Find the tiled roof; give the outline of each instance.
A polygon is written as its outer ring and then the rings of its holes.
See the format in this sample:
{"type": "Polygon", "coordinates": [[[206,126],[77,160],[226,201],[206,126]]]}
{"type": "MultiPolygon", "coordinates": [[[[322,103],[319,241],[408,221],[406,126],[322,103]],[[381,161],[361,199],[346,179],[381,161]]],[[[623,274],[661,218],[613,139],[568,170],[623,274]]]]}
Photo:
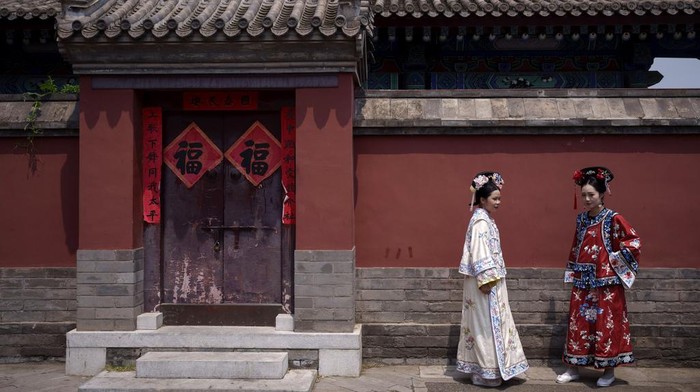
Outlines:
{"type": "Polygon", "coordinates": [[[78,32],[87,39],[103,36],[114,38],[123,34],[138,38],[148,35],[161,38],[172,32],[182,38],[196,33],[206,38],[221,32],[229,38],[245,34],[254,38],[268,32],[275,36],[283,36],[292,32],[306,37],[316,31],[327,37],[340,33],[352,38],[366,27],[372,29],[374,15],[418,18],[423,17],[542,16],[624,16],[691,15],[700,13],[700,0],[444,0],[356,0],[352,1],[328,0],[64,0],[65,14],[61,9],[61,0],[0,0],[0,19],[45,19],[59,15],[58,34],[60,38],[70,38],[78,32]]]}
{"type": "Polygon", "coordinates": [[[54,17],[60,13],[61,9],[61,5],[59,0],[14,0],[4,1],[0,1],[0,19],[6,19],[10,20],[19,19],[32,19],[36,18],[43,19],[54,17]]]}
{"type": "Polygon", "coordinates": [[[87,8],[70,7],[70,0],[65,14],[59,19],[58,34],[63,40],[78,32],[88,39],[101,35],[112,38],[125,34],[137,38],[150,34],[159,39],[171,33],[183,38],[196,33],[204,37],[210,37],[218,33],[233,37],[245,34],[256,37],[268,32],[275,36],[281,36],[294,32],[303,37],[317,32],[327,37],[341,33],[349,37],[356,36],[364,26],[370,25],[370,14],[365,1],[312,0],[111,0],[106,0],[87,8]]]}
{"type": "Polygon", "coordinates": [[[675,1],[661,0],[505,0],[370,0],[372,12],[387,17],[395,15],[400,16],[410,15],[414,17],[431,16],[487,16],[553,16],[572,16],[589,15],[594,16],[631,15],[692,14],[700,11],[700,0],[679,0],[675,1]]]}

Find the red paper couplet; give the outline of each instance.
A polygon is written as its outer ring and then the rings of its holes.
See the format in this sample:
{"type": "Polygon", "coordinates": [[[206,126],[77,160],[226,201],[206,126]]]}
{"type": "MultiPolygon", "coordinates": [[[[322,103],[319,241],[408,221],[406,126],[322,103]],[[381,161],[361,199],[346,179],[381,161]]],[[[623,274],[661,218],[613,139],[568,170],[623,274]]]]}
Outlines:
{"type": "Polygon", "coordinates": [[[161,206],[160,199],[160,191],[162,160],[162,111],[160,107],[147,107],[142,109],[142,129],[143,137],[142,174],[143,196],[142,200],[143,204],[143,218],[145,222],[155,224],[160,223],[161,206]]]}
{"type": "Polygon", "coordinates": [[[285,193],[283,204],[282,219],[282,224],[291,225],[295,224],[296,220],[295,189],[296,191],[295,174],[295,136],[296,132],[295,111],[294,107],[283,107],[281,110],[281,125],[282,147],[282,183],[285,193]]]}

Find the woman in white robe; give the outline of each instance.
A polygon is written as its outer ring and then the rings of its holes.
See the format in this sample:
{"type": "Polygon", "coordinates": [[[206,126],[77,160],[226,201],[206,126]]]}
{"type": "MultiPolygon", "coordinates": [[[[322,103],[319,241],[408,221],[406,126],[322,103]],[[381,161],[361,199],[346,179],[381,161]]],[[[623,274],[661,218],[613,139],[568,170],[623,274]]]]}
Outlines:
{"type": "Polygon", "coordinates": [[[478,206],[474,211],[468,227],[459,272],[465,275],[464,282],[462,316],[457,358],[457,370],[471,375],[473,384],[483,386],[499,386],[502,382],[526,371],[529,368],[510,309],[505,278],[506,271],[501,249],[498,228],[491,216],[499,207],[501,200],[500,190],[503,184],[503,178],[497,172],[481,172],[473,179],[471,189],[475,198],[471,203],[478,206]]]}

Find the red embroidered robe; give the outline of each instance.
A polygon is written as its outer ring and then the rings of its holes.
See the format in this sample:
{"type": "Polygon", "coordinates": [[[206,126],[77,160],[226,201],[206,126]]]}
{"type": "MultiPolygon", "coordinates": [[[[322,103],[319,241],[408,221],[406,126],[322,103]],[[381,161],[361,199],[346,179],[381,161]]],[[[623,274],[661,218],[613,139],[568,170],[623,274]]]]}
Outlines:
{"type": "Polygon", "coordinates": [[[577,227],[565,274],[565,281],[573,283],[570,304],[567,333],[563,361],[570,365],[587,366],[592,365],[597,368],[613,367],[634,362],[624,290],[631,287],[636,276],[640,251],[640,241],[636,232],[622,216],[605,207],[596,217],[589,217],[587,211],[577,216],[577,227]]]}

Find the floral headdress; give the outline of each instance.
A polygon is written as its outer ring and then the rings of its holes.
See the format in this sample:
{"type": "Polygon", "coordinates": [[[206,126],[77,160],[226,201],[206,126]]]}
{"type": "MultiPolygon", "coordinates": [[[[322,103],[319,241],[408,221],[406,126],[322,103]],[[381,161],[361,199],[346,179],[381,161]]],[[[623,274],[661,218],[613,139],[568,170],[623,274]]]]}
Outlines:
{"type": "Polygon", "coordinates": [[[470,190],[472,193],[472,198],[470,207],[470,211],[472,210],[475,203],[475,196],[476,192],[489,182],[493,182],[494,184],[499,190],[502,189],[504,182],[503,177],[499,173],[491,171],[478,173],[474,178],[471,183],[470,190]]]}
{"type": "Polygon", "coordinates": [[[590,177],[594,177],[600,180],[603,180],[606,186],[614,179],[613,173],[608,169],[604,167],[589,167],[574,171],[573,175],[573,179],[576,185],[582,186],[585,180],[590,177]]]}
{"type": "MultiPolygon", "coordinates": [[[[607,168],[600,166],[596,166],[592,167],[588,167],[574,171],[573,176],[574,183],[578,186],[583,186],[584,182],[589,178],[593,177],[604,182],[606,188],[609,194],[611,194],[611,188],[609,184],[614,178],[613,173],[607,168]]],[[[578,208],[577,207],[577,202],[576,191],[574,197],[574,209],[578,208]]]]}

